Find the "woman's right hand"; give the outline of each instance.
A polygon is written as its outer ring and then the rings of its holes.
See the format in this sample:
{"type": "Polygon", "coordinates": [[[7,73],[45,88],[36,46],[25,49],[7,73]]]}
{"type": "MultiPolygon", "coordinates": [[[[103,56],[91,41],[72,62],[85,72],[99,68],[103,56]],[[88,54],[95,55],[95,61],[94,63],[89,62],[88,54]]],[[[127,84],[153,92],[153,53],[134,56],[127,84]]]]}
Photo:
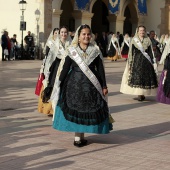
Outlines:
{"type": "Polygon", "coordinates": [[[165,70],[164,72],[164,76],[165,78],[167,74],[167,70],[165,70]]]}
{"type": "Polygon", "coordinates": [[[105,88],[103,90],[103,94],[105,97],[108,93],[108,90],[109,89],[105,88]]]}

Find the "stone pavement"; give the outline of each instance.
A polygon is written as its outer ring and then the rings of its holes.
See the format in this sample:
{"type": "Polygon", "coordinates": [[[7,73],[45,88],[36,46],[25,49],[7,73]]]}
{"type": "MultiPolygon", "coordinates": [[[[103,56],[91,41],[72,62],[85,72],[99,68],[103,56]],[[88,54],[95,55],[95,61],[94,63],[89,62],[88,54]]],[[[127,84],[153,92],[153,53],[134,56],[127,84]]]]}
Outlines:
{"type": "MultiPolygon", "coordinates": [[[[109,104],[111,113],[116,121],[114,124],[114,129],[109,135],[86,134],[89,145],[82,148],[76,148],[73,146],[74,134],[57,131],[51,127],[51,118],[43,114],[37,113],[37,102],[38,98],[34,94],[35,86],[39,72],[41,61],[36,60],[0,62],[0,150],[0,170],[55,170],[59,169],[64,170],[138,170],[170,170],[170,106],[168,105],[157,103],[154,96],[147,96],[145,102],[138,102],[135,96],[121,94],[119,91],[121,79],[125,65],[125,61],[123,59],[116,62],[105,60],[106,73],[109,90],[109,104]]],[[[161,71],[162,67],[161,65],[158,70],[161,71]]]]}

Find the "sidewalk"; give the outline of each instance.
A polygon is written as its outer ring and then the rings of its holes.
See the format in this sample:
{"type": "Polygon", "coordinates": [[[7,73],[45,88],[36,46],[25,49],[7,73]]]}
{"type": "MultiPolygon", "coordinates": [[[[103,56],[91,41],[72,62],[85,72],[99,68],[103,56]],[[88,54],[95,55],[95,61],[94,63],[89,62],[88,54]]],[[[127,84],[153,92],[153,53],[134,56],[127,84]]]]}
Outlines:
{"type": "MultiPolygon", "coordinates": [[[[37,97],[34,93],[35,87],[39,72],[41,61],[35,60],[20,61],[0,62],[0,150],[0,170],[67,170],[154,170],[170,170],[170,106],[168,105],[157,103],[154,96],[147,96],[145,102],[138,102],[135,96],[121,94],[119,91],[121,80],[125,65],[125,61],[112,62],[108,60],[105,60],[106,73],[109,90],[109,104],[111,113],[115,120],[114,129],[110,134],[106,135],[86,134],[89,145],[82,148],[73,147],[74,133],[66,133],[54,130],[51,126],[52,122],[50,117],[37,112],[37,97]]],[[[161,71],[162,67],[161,65],[158,70],[161,71]]]]}

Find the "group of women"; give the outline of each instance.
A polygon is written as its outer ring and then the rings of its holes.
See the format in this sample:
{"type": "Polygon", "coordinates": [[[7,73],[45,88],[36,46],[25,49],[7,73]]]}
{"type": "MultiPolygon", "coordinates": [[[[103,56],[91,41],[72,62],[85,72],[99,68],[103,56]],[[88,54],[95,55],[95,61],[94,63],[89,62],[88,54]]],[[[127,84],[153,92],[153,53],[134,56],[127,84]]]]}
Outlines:
{"type": "MultiPolygon", "coordinates": [[[[84,137],[84,133],[89,133],[108,134],[112,128],[112,124],[114,121],[109,112],[107,101],[107,94],[108,92],[102,54],[93,39],[91,30],[89,26],[85,24],[78,27],[73,40],[69,36],[67,27],[64,26],[59,29],[54,29],[48,39],[45,48],[45,58],[40,69],[40,73],[44,73],[45,78],[43,81],[43,85],[39,99],[39,112],[45,113],[49,115],[53,115],[53,128],[57,130],[69,132],[75,132],[74,147],[82,147],[88,144],[84,137]]],[[[126,94],[138,95],[138,100],[141,101],[145,100],[145,95],[156,94],[158,86],[157,75],[157,68],[156,61],[154,56],[150,39],[146,35],[146,28],[143,26],[139,26],[135,35],[130,44],[128,35],[125,37],[122,48],[122,55],[126,58],[128,58],[125,70],[122,79],[120,91],[126,94]]],[[[170,59],[169,50],[170,45],[166,47],[161,62],[165,64],[162,74],[158,91],[158,99],[166,103],[170,104],[170,59]]],[[[120,56],[120,51],[116,50],[120,47],[115,37],[113,37],[109,46],[109,49],[113,52],[112,56],[120,56]]]]}
{"type": "Polygon", "coordinates": [[[99,49],[95,42],[93,41],[91,29],[88,25],[81,25],[77,30],[73,39],[69,38],[67,27],[62,27],[58,30],[54,29],[46,44],[46,56],[41,68],[41,73],[43,72],[45,77],[40,97],[39,98],[39,112],[50,114],[53,113],[53,128],[62,131],[75,132],[74,146],[81,147],[87,145],[87,140],[84,139],[84,133],[90,133],[107,134],[112,128],[113,119],[110,114],[106,98],[108,91],[106,82],[105,73],[103,62],[103,58],[99,49]],[[49,105],[47,107],[43,105],[49,105]]]}
{"type": "MultiPolygon", "coordinates": [[[[170,81],[168,72],[170,65],[169,60],[170,54],[170,40],[168,39],[168,35],[163,35],[159,41],[159,45],[158,47],[163,54],[162,55],[159,64],[164,64],[164,68],[161,75],[159,83],[158,82],[158,72],[157,65],[158,63],[152,47],[152,43],[150,39],[149,35],[146,34],[146,28],[143,26],[138,26],[135,36],[132,38],[130,38],[127,33],[124,37],[124,40],[120,48],[119,46],[118,39],[113,33],[108,49],[108,56],[112,58],[112,62],[120,58],[126,58],[127,62],[123,75],[121,84],[120,91],[125,94],[138,95],[138,101],[144,101],[146,95],[157,95],[157,101],[166,104],[170,104],[170,81]]],[[[156,37],[154,38],[158,41],[156,37]]]]}
{"type": "Polygon", "coordinates": [[[125,58],[126,61],[128,57],[129,48],[131,40],[131,39],[128,34],[125,34],[124,39],[123,37],[123,41],[121,45],[120,44],[118,40],[118,39],[115,34],[112,34],[112,36],[110,42],[108,46],[108,58],[112,60],[110,61],[117,61],[117,59],[124,58],[125,58]]]}

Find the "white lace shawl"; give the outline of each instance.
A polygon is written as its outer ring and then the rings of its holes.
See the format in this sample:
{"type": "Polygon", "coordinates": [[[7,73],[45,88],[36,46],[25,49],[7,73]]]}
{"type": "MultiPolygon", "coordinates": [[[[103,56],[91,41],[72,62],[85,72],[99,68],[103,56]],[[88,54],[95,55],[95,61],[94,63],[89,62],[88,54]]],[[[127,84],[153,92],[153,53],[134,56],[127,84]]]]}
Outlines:
{"type": "MultiPolygon", "coordinates": [[[[71,40],[66,40],[65,45],[66,46],[63,46],[59,38],[57,38],[55,42],[55,43],[52,44],[46,60],[44,72],[45,78],[44,82],[48,83],[48,81],[50,73],[50,68],[53,62],[55,61],[56,57],[62,60],[64,58],[68,55],[68,53],[66,49],[67,49],[71,42],[69,41],[71,40]]],[[[46,86],[45,83],[44,86],[46,86]]]]}
{"type": "Polygon", "coordinates": [[[128,38],[124,38],[123,43],[121,45],[121,52],[123,48],[126,42],[127,42],[130,47],[131,38],[129,36],[128,38]]]}
{"type": "MultiPolygon", "coordinates": [[[[140,50],[137,44],[134,39],[134,38],[138,38],[139,40],[139,38],[136,34],[132,39],[129,50],[128,57],[128,63],[130,64],[132,62],[133,58],[132,49],[132,45],[133,45],[138,49],[140,50]]],[[[142,45],[144,50],[148,49],[148,48],[150,45],[152,50],[151,40],[147,37],[144,37],[142,45]]],[[[153,49],[152,52],[152,53],[154,57],[153,49]]]]}
{"type": "Polygon", "coordinates": [[[160,64],[164,64],[164,62],[166,58],[166,57],[170,52],[170,39],[169,39],[164,49],[162,56],[161,55],[161,59],[159,63],[160,64]]]}

